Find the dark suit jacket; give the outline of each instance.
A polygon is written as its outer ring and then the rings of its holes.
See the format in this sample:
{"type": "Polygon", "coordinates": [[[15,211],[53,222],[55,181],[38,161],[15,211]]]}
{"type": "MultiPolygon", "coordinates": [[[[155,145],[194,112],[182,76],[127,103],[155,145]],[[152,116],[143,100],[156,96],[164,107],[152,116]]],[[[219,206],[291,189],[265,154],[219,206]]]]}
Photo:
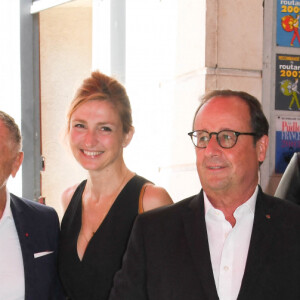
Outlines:
{"type": "MultiPolygon", "coordinates": [[[[189,198],[170,206],[157,209],[139,216],[136,221],[131,235],[127,251],[124,257],[122,270],[116,274],[110,300],[122,299],[127,300],[202,300],[218,300],[211,263],[204,214],[204,206],[203,193],[200,194],[189,198]]],[[[245,271],[238,299],[243,300],[300,300],[300,207],[292,203],[266,195],[260,189],[258,194],[252,234],[245,271]]]]}
{"type": "Polygon", "coordinates": [[[57,272],[57,250],[59,230],[59,222],[58,217],[54,209],[38,203],[18,197],[10,193],[11,201],[11,208],[20,243],[23,258],[25,281],[25,300],[46,300],[63,299],[57,272]],[[34,254],[42,252],[50,252],[54,252],[34,259],[34,254]]]}

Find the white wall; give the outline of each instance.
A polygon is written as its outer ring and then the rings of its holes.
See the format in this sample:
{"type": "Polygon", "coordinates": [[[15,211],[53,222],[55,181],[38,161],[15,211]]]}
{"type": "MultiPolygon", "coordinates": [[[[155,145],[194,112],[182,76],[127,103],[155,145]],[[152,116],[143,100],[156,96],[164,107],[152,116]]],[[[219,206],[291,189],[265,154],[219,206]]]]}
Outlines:
{"type": "Polygon", "coordinates": [[[127,160],[132,169],[167,189],[175,202],[199,190],[199,182],[195,173],[194,162],[194,151],[190,140],[187,134],[191,129],[192,117],[197,104],[197,99],[201,90],[201,79],[193,73],[204,63],[204,51],[201,51],[201,39],[203,38],[195,28],[201,28],[203,22],[198,13],[202,11],[198,1],[142,1],[136,0],[127,2],[127,34],[126,85],[131,98],[136,133],[127,155],[127,160]]]}
{"type": "MultiPolygon", "coordinates": [[[[21,89],[20,80],[20,32],[19,27],[20,23],[19,18],[19,1],[11,0],[2,0],[0,4],[0,28],[5,29],[0,31],[1,46],[0,65],[0,82],[1,90],[0,109],[13,117],[20,128],[21,128],[21,110],[20,87],[21,89]]],[[[11,178],[8,183],[9,190],[17,195],[22,196],[22,171],[20,169],[17,175],[14,179],[11,178]]]]}

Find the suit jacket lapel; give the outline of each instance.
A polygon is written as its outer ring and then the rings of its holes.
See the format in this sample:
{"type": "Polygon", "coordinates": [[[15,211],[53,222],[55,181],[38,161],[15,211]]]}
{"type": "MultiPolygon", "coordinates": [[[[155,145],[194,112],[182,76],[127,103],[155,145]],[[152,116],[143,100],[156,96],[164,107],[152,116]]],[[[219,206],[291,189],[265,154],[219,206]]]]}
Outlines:
{"type": "Polygon", "coordinates": [[[208,241],[206,228],[204,214],[204,207],[203,192],[201,191],[199,195],[195,196],[191,201],[188,208],[183,217],[185,232],[188,243],[195,266],[199,275],[200,281],[206,296],[205,299],[209,300],[212,299],[218,299],[218,297],[214,280],[210,257],[208,241]]]}
{"type": "Polygon", "coordinates": [[[266,200],[263,193],[259,187],[259,192],[257,198],[253,227],[245,270],[238,299],[243,299],[246,295],[249,299],[249,297],[252,293],[251,291],[255,290],[256,282],[258,276],[266,258],[272,245],[272,241],[276,236],[276,230],[272,223],[272,212],[271,207],[266,200]]]}
{"type": "Polygon", "coordinates": [[[23,201],[11,194],[11,208],[15,224],[19,239],[23,258],[24,271],[25,281],[25,298],[26,300],[33,297],[32,291],[34,290],[34,285],[35,281],[34,274],[34,251],[33,246],[34,242],[31,238],[31,234],[35,229],[31,225],[30,216],[26,216],[26,213],[23,208],[23,201]]]}

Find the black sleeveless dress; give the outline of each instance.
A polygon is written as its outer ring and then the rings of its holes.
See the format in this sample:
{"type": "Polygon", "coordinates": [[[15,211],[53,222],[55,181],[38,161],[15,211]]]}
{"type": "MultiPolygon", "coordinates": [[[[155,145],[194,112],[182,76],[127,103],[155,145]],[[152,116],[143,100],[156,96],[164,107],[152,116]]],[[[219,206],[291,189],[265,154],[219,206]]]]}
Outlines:
{"type": "Polygon", "coordinates": [[[82,194],[86,184],[86,180],[79,185],[74,194],[62,220],[59,250],[59,272],[65,292],[70,299],[75,300],[107,300],[113,283],[114,274],[121,268],[123,254],[124,254],[133,223],[138,213],[139,197],[142,186],[149,181],[142,177],[135,175],[126,185],[120,193],[100,226],[90,241],[88,245],[81,262],[77,253],[77,240],[81,228],[82,206],[82,194]]]}

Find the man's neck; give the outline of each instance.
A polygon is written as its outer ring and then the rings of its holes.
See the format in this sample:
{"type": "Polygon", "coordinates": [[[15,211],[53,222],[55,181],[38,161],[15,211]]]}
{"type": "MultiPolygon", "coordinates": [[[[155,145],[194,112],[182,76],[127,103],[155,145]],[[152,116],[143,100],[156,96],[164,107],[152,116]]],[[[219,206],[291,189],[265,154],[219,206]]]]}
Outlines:
{"type": "Polygon", "coordinates": [[[255,186],[244,193],[239,195],[233,193],[229,194],[224,193],[218,194],[214,193],[210,193],[205,191],[208,199],[214,208],[218,209],[222,211],[227,221],[234,227],[236,221],[234,217],[234,213],[236,209],[247,201],[248,201],[255,191],[256,186],[255,186]]]}
{"type": "Polygon", "coordinates": [[[4,212],[4,211],[6,204],[7,198],[6,200],[7,196],[6,188],[5,186],[0,189],[0,219],[1,219],[4,212]]]}

